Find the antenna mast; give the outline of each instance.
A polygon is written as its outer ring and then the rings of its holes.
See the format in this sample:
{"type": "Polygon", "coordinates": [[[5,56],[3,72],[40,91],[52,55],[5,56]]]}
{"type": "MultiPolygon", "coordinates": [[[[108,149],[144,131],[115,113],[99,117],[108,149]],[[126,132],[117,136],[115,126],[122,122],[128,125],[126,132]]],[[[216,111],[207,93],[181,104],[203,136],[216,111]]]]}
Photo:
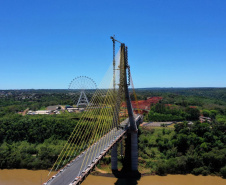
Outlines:
{"type": "Polygon", "coordinates": [[[115,93],[115,84],[116,86],[115,81],[115,35],[110,37],[112,39],[113,43],[113,87],[115,93]]]}

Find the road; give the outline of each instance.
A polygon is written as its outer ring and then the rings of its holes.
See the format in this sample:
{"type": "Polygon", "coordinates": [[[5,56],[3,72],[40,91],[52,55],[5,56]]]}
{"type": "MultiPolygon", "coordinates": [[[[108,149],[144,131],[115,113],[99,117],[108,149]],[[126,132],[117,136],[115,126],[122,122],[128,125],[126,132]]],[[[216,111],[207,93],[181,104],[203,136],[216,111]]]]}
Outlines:
{"type": "Polygon", "coordinates": [[[81,173],[87,169],[91,168],[92,167],[88,165],[93,165],[98,162],[99,159],[103,156],[102,152],[106,153],[111,147],[115,143],[117,138],[125,133],[126,131],[122,129],[118,129],[117,131],[116,127],[98,141],[97,143],[91,146],[84,152],[79,156],[77,157],[63,169],[53,178],[49,181],[48,180],[47,185],[68,185],[72,182],[73,182],[76,177],[80,176],[81,173]]]}
{"type": "MultiPolygon", "coordinates": [[[[121,127],[119,128],[115,128],[110,131],[97,142],[91,146],[81,154],[78,156],[57,173],[57,174],[47,181],[44,185],[72,185],[77,184],[77,182],[83,178],[98,162],[112,147],[126,132],[127,131],[125,125],[128,125],[129,120],[127,119],[122,122],[121,123],[121,127]]],[[[135,117],[136,123],[140,117],[137,116],[135,117]]]]}

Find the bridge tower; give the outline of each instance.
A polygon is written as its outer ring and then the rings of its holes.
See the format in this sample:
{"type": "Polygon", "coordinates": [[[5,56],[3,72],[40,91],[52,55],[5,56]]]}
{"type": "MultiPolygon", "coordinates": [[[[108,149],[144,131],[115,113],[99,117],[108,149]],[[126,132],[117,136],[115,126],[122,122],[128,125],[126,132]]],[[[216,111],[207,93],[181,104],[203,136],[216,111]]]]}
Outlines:
{"type": "MultiPolygon", "coordinates": [[[[113,68],[114,72],[112,73],[115,73],[115,61],[114,57],[115,57],[114,51],[115,45],[115,41],[119,42],[121,44],[120,51],[120,63],[119,65],[120,73],[119,90],[117,95],[117,99],[121,99],[123,95],[125,98],[129,119],[129,129],[127,132],[126,145],[125,158],[123,168],[120,172],[124,171],[123,173],[119,173],[117,166],[117,145],[116,143],[112,149],[111,156],[112,173],[117,177],[118,177],[122,176],[119,174],[125,174],[124,172],[128,173],[129,172],[138,172],[138,131],[137,126],[135,121],[132,107],[130,99],[128,87],[130,83],[130,69],[128,63],[128,49],[126,45],[125,47],[125,44],[118,41],[113,37],[111,37],[111,38],[113,42],[113,68]],[[127,74],[128,71],[128,76],[127,74]]],[[[116,110],[120,109],[120,103],[116,103],[116,110]]],[[[119,112],[120,111],[116,111],[118,115],[119,112]]],[[[115,80],[115,77],[112,79],[115,80]]],[[[115,81],[112,83],[115,84],[115,81]]],[[[117,120],[116,118],[115,121],[117,120]]]]}

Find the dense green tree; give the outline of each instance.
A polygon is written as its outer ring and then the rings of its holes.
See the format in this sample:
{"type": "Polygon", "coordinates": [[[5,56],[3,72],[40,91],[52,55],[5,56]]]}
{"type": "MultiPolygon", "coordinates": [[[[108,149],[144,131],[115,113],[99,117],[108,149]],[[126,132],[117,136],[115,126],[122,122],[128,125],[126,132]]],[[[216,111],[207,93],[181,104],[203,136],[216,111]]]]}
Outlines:
{"type": "Polygon", "coordinates": [[[200,115],[200,111],[196,108],[191,108],[189,107],[185,109],[186,113],[188,114],[186,118],[188,120],[198,120],[200,115]]]}
{"type": "Polygon", "coordinates": [[[226,166],[225,166],[221,168],[220,172],[224,179],[225,177],[226,179],[226,166]]]}

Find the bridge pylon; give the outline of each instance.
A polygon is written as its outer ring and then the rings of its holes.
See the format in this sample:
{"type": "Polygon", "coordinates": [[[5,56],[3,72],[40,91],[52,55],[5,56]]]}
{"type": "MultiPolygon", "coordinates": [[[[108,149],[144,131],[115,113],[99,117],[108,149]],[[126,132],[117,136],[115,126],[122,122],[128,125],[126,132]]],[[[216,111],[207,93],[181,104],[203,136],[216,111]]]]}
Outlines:
{"type": "MultiPolygon", "coordinates": [[[[140,177],[140,173],[138,171],[138,131],[136,123],[134,116],[128,89],[130,77],[129,78],[130,72],[130,68],[128,64],[128,49],[126,45],[125,47],[125,44],[118,41],[113,37],[110,38],[113,40],[113,49],[114,47],[115,41],[119,42],[121,44],[120,49],[120,62],[119,67],[120,73],[119,86],[118,97],[121,97],[121,101],[122,101],[122,97],[125,97],[125,101],[129,118],[129,124],[126,137],[125,144],[126,142],[125,149],[125,155],[123,164],[123,168],[120,173],[118,170],[117,165],[117,145],[116,143],[112,149],[111,156],[112,173],[117,177],[126,176],[140,177]],[[127,74],[128,71],[128,76],[127,74]],[[127,81],[128,78],[128,83],[127,81]]],[[[116,103],[116,110],[120,109],[116,103]]],[[[113,59],[113,64],[115,64],[115,59],[113,59]]],[[[117,115],[119,112],[118,110],[117,115]]],[[[112,55],[115,56],[115,54],[112,55]]]]}

